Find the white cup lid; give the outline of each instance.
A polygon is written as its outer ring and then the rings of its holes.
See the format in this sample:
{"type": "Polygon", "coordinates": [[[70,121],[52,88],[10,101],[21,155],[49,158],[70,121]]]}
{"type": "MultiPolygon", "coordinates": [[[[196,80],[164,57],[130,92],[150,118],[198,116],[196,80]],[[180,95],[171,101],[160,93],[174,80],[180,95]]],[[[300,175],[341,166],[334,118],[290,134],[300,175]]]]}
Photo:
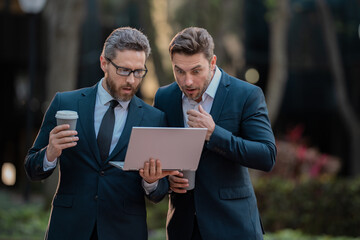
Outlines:
{"type": "Polygon", "coordinates": [[[64,110],[60,110],[62,111],[57,111],[56,115],[55,116],[56,118],[65,119],[77,119],[78,117],[78,115],[76,111],[64,110]]]}

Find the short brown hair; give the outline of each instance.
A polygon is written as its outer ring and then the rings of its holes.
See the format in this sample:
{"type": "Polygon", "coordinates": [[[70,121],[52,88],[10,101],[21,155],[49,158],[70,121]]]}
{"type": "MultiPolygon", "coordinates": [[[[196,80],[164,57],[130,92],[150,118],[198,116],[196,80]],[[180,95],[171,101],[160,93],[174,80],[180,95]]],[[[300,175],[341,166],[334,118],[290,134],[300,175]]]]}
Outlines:
{"type": "Polygon", "coordinates": [[[205,57],[210,61],[214,54],[214,44],[213,39],[206,29],[195,27],[189,27],[176,34],[172,40],[169,45],[169,52],[172,59],[174,53],[183,53],[187,55],[191,55],[199,53],[204,53],[205,57]]]}

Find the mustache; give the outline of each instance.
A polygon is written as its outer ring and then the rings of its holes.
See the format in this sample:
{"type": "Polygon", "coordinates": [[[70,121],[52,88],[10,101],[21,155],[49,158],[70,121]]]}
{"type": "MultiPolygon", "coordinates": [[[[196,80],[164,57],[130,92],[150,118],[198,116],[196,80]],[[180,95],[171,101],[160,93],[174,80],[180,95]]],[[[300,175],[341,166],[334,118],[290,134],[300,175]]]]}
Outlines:
{"type": "Polygon", "coordinates": [[[129,88],[134,89],[134,87],[132,85],[128,84],[124,85],[121,85],[120,88],[129,88]]]}

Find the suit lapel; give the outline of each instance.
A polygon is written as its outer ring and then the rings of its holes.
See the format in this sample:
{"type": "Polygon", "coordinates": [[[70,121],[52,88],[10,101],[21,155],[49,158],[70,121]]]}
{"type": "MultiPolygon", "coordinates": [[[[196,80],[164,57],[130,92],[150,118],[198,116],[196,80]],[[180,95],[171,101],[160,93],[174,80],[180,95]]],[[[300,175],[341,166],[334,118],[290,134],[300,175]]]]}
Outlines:
{"type": "Polygon", "coordinates": [[[230,85],[230,81],[228,76],[225,72],[220,69],[222,73],[222,74],[218,88],[214,99],[212,107],[210,113],[211,114],[214,121],[216,123],[219,118],[224,104],[228,93],[228,89],[226,88],[230,85]]]}
{"type": "Polygon", "coordinates": [[[82,99],[79,100],[79,120],[83,130],[84,134],[85,135],[91,150],[98,162],[99,163],[101,162],[100,157],[99,150],[97,145],[95,132],[94,125],[94,113],[96,98],[97,88],[98,84],[95,85],[95,86],[91,88],[88,92],[84,93],[82,99]]]}
{"type": "Polygon", "coordinates": [[[141,102],[140,102],[136,96],[134,96],[130,102],[129,105],[128,113],[125,125],[122,133],[117,144],[106,161],[105,160],[105,164],[112,158],[115,156],[127,146],[131,133],[133,125],[134,126],[139,126],[140,123],[143,117],[143,111],[141,102]]]}

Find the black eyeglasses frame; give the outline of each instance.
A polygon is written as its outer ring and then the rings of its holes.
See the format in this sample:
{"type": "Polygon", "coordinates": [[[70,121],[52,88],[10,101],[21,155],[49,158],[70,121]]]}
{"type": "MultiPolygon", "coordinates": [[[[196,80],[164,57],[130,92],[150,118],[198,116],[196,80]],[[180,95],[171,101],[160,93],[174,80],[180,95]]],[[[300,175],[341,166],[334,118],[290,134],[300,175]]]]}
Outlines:
{"type": "Polygon", "coordinates": [[[130,76],[131,73],[133,73],[133,75],[135,78],[139,78],[143,79],[146,75],[148,71],[148,70],[145,64],[145,69],[136,69],[134,70],[127,68],[119,66],[112,62],[112,60],[107,57],[104,58],[111,63],[115,68],[116,69],[116,73],[121,76],[130,76]],[[122,70],[128,71],[128,74],[121,74],[117,71],[120,69],[124,69],[122,70]],[[140,71],[145,73],[141,76],[136,76],[136,73],[140,73],[138,72],[140,71]]]}

